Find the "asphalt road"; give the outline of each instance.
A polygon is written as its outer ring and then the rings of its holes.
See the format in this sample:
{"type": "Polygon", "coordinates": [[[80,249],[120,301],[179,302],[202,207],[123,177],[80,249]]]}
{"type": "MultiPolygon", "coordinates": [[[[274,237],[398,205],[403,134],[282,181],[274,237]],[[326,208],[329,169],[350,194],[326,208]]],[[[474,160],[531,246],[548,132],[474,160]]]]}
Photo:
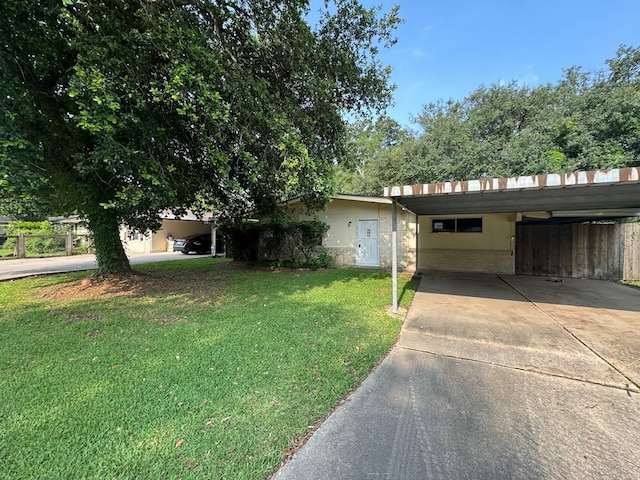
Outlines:
{"type": "MultiPolygon", "coordinates": [[[[74,271],[91,270],[97,268],[97,263],[94,255],[82,255],[17,259],[0,260],[0,281],[13,279],[37,275],[41,275],[74,271]]],[[[161,253],[137,254],[129,255],[129,260],[132,265],[152,262],[202,257],[197,255],[184,255],[179,252],[159,252],[161,253]]]]}

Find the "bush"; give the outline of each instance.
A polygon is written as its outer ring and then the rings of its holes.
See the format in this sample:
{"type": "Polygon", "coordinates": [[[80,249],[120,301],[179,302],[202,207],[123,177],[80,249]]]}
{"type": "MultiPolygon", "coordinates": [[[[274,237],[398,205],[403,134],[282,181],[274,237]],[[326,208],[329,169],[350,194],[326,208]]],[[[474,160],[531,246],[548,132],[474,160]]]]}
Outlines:
{"type": "Polygon", "coordinates": [[[25,249],[27,256],[40,256],[64,253],[66,248],[66,240],[63,234],[65,229],[58,229],[49,221],[34,222],[24,221],[16,221],[8,224],[5,228],[6,235],[11,237],[6,239],[2,248],[3,255],[9,255],[13,256],[17,245],[17,236],[21,234],[25,235],[25,249]]]}
{"type": "Polygon", "coordinates": [[[228,254],[234,259],[257,263],[283,265],[297,268],[306,267],[315,269],[328,267],[330,263],[330,257],[326,248],[322,246],[322,238],[330,228],[327,224],[319,220],[307,221],[296,221],[286,220],[280,222],[258,223],[251,223],[247,222],[224,226],[223,230],[228,240],[228,254]]]}
{"type": "Polygon", "coordinates": [[[6,235],[11,236],[22,234],[29,235],[50,235],[54,233],[54,228],[52,223],[48,221],[35,222],[21,221],[17,221],[11,222],[4,229],[6,235]]]}
{"type": "Polygon", "coordinates": [[[30,256],[44,255],[63,252],[65,251],[65,237],[61,236],[53,237],[43,237],[33,236],[25,239],[25,247],[27,255],[30,256]]]}

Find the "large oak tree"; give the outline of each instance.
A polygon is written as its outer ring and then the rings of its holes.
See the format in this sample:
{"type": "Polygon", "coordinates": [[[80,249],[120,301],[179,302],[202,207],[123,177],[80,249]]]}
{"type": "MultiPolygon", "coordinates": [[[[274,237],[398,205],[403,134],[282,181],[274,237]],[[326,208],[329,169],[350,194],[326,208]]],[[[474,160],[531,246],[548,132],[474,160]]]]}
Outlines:
{"type": "Polygon", "coordinates": [[[326,1],[321,12],[311,12],[307,0],[23,0],[0,3],[0,202],[25,215],[37,213],[77,213],[85,216],[94,235],[99,267],[104,272],[127,272],[129,264],[117,233],[122,222],[139,229],[156,228],[163,208],[180,213],[185,207],[213,209],[223,216],[239,216],[250,210],[270,210],[289,195],[301,195],[309,205],[322,205],[331,193],[333,164],[344,150],[344,113],[382,109],[390,100],[389,70],[376,59],[377,49],[393,44],[392,32],[399,21],[396,8],[384,16],[378,8],[366,9],[355,0],[326,1]]]}

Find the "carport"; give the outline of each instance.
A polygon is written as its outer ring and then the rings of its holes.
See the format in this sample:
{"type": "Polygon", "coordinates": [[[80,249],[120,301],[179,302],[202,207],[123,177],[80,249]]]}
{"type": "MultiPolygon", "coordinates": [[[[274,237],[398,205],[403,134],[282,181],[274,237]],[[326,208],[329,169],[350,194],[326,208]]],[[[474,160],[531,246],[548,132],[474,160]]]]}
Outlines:
{"type": "MultiPolygon", "coordinates": [[[[516,274],[516,224],[543,224],[552,225],[640,216],[640,166],[617,169],[503,178],[490,178],[466,181],[386,187],[383,195],[394,200],[394,219],[392,223],[393,279],[393,307],[397,311],[396,211],[398,206],[413,211],[421,222],[418,236],[416,270],[436,269],[447,262],[458,262],[457,270],[484,273],[516,274]],[[425,251],[421,251],[419,239],[431,234],[442,243],[446,243],[448,248],[441,248],[425,262],[425,251]],[[475,248],[460,248],[456,243],[462,232],[471,234],[460,242],[483,241],[483,246],[475,248]]],[[[612,253],[624,264],[625,252],[616,251],[612,253]]]]}
{"type": "Polygon", "coordinates": [[[174,239],[194,234],[210,233],[212,237],[212,243],[215,247],[216,252],[224,251],[223,239],[217,236],[217,218],[212,214],[197,215],[190,211],[180,215],[176,215],[168,209],[160,213],[161,225],[157,231],[140,232],[133,230],[121,229],[120,235],[128,253],[152,253],[172,251],[174,239]]]}

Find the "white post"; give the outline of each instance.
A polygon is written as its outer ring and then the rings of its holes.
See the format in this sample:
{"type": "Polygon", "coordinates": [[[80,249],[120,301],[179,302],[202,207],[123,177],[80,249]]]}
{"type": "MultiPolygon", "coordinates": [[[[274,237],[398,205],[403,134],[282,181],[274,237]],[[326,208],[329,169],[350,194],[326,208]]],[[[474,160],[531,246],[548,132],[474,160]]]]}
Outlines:
{"type": "Polygon", "coordinates": [[[391,235],[392,261],[392,302],[393,314],[398,312],[398,289],[397,270],[398,270],[397,259],[397,202],[395,198],[393,198],[392,213],[392,231],[391,235]]]}
{"type": "Polygon", "coordinates": [[[16,245],[17,251],[17,257],[20,258],[26,258],[26,249],[25,234],[23,233],[19,233],[17,241],[17,247],[16,245]]]}
{"type": "Polygon", "coordinates": [[[66,255],[69,256],[73,255],[73,239],[72,235],[69,231],[66,236],[65,243],[65,247],[66,255]]]}

